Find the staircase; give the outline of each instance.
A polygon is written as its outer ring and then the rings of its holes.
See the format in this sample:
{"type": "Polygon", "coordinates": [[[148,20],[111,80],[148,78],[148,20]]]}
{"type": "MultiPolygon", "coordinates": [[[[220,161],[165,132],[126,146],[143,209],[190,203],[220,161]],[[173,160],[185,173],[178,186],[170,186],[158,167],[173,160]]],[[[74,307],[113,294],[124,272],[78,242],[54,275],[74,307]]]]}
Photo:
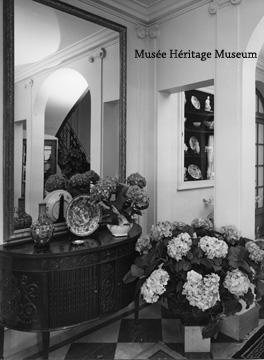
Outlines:
{"type": "Polygon", "coordinates": [[[73,115],[74,115],[88,91],[86,91],[78,100],[65,118],[55,136],[58,138],[58,164],[60,168],[62,173],[68,178],[74,174],[84,172],[90,169],[90,165],[87,160],[87,156],[86,152],[79,139],[74,129],[70,123],[73,115]]]}

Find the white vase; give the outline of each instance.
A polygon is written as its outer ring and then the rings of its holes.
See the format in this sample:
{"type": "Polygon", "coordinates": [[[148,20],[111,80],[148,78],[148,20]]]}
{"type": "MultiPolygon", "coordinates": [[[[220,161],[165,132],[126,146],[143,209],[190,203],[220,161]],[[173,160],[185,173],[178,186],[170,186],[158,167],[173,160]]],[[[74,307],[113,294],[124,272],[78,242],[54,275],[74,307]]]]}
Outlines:
{"type": "Polygon", "coordinates": [[[122,215],[120,215],[119,218],[119,224],[117,225],[112,225],[108,224],[107,226],[113,236],[118,237],[126,237],[133,224],[129,223],[127,219],[122,215]]]}
{"type": "Polygon", "coordinates": [[[203,338],[202,333],[203,326],[184,326],[184,349],[185,353],[206,353],[210,352],[211,348],[211,338],[203,338]]]}
{"type": "Polygon", "coordinates": [[[107,225],[108,229],[109,229],[113,236],[118,237],[125,237],[127,236],[129,231],[131,228],[131,224],[127,224],[129,225],[107,225]]]}

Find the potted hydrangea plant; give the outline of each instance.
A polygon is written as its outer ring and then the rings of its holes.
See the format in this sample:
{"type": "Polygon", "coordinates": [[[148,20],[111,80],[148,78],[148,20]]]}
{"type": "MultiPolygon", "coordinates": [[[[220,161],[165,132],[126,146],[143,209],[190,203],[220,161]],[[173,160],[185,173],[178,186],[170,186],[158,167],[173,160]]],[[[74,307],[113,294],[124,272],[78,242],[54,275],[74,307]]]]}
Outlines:
{"type": "Polygon", "coordinates": [[[262,263],[264,258],[264,250],[260,249],[257,243],[242,237],[235,227],[231,226],[222,227],[219,231],[214,230],[212,223],[204,219],[195,219],[190,225],[180,222],[163,221],[152,227],[149,234],[138,239],[135,250],[140,254],[124,278],[124,282],[130,282],[138,279],[139,293],[147,303],[155,303],[161,298],[165,298],[170,312],[181,320],[186,327],[197,325],[202,331],[201,339],[217,336],[223,318],[241,311],[242,307],[248,308],[256,303],[256,284],[258,280],[262,263]]]}
{"type": "Polygon", "coordinates": [[[142,215],[142,210],[148,208],[149,204],[149,199],[145,190],[146,182],[144,177],[137,173],[134,173],[127,177],[125,184],[120,182],[116,178],[106,177],[99,180],[91,189],[90,195],[91,201],[97,203],[101,206],[103,215],[101,222],[108,225],[108,227],[114,236],[126,236],[136,215],[137,216],[142,215]]]}

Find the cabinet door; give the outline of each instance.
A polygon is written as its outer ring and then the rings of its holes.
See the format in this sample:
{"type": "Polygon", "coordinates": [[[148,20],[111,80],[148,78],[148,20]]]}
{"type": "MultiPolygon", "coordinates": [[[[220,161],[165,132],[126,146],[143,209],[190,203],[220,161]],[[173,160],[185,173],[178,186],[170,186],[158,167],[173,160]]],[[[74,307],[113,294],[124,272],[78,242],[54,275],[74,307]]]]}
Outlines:
{"type": "Polygon", "coordinates": [[[17,271],[7,272],[3,269],[1,276],[1,323],[6,326],[15,329],[29,331],[31,330],[48,329],[48,321],[47,296],[47,278],[46,273],[17,271]]]}
{"type": "Polygon", "coordinates": [[[50,328],[56,328],[80,323],[87,320],[92,319],[97,317],[99,313],[98,300],[97,271],[96,265],[87,267],[67,270],[49,272],[49,316],[50,328]]]}
{"type": "Polygon", "coordinates": [[[123,283],[123,278],[125,274],[129,271],[130,267],[134,262],[135,256],[135,252],[133,252],[133,253],[122,258],[117,262],[117,290],[118,308],[120,309],[126,306],[130,303],[135,300],[135,295],[136,281],[126,284],[123,283]]]}
{"type": "Polygon", "coordinates": [[[117,309],[117,305],[116,282],[116,261],[113,261],[104,263],[98,266],[100,267],[99,285],[100,293],[99,291],[100,307],[100,315],[112,312],[117,309]]]}

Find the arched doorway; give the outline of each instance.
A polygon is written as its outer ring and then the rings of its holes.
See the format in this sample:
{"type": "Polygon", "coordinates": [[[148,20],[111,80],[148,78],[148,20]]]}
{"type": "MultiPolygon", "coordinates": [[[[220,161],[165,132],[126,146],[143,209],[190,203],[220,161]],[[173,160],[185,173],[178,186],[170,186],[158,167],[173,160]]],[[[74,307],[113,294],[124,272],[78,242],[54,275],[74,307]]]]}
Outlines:
{"type": "Polygon", "coordinates": [[[256,159],[255,168],[256,172],[255,179],[255,191],[256,196],[255,211],[255,228],[256,238],[264,236],[264,100],[259,90],[256,89],[256,143],[256,159]]]}

